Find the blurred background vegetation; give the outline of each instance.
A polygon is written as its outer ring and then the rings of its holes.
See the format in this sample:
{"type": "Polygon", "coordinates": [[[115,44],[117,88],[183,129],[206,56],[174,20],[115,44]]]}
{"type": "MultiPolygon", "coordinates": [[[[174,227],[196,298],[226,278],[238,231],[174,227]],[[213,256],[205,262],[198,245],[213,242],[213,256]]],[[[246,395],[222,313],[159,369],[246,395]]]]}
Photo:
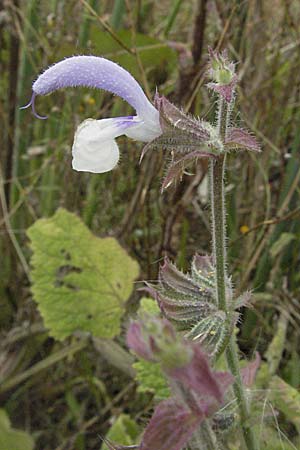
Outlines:
{"type": "MultiPolygon", "coordinates": [[[[48,97],[37,98],[37,110],[50,117],[43,122],[18,108],[29,101],[33,79],[47,66],[65,57],[80,54],[92,54],[106,57],[119,63],[134,75],[151,99],[156,89],[190,113],[212,120],[214,116],[214,98],[206,89],[207,46],[227,50],[236,63],[240,81],[234,117],[238,123],[251,129],[261,141],[263,152],[259,156],[243,153],[229,157],[227,188],[229,254],[236,291],[252,289],[254,294],[253,309],[242,315],[239,336],[240,349],[248,357],[257,349],[265,360],[269,368],[297,392],[300,385],[299,337],[300,309],[300,208],[299,204],[300,158],[300,5],[298,0],[91,0],[1,0],[0,5],[0,152],[0,262],[0,322],[1,326],[0,381],[1,406],[9,417],[13,428],[26,430],[35,439],[35,448],[43,450],[100,449],[100,435],[105,434],[116,417],[123,413],[130,414],[136,423],[145,424],[151,412],[151,395],[137,393],[131,363],[122,336],[114,340],[117,349],[109,351],[88,343],[83,345],[72,338],[60,343],[49,337],[30,293],[30,250],[25,230],[39,218],[52,216],[58,207],[63,207],[79,216],[96,236],[114,236],[140,265],[140,280],[156,279],[159,261],[167,254],[182,268],[187,269],[193,252],[207,252],[210,248],[209,206],[207,192],[207,163],[201,161],[176,185],[161,196],[160,189],[167,156],[160,152],[149,152],[139,166],[140,144],[123,138],[119,139],[122,157],[114,172],[100,175],[79,173],[72,170],[70,150],[75,128],[85,117],[102,118],[129,114],[132,110],[126,103],[104,92],[81,89],[60,91],[48,97]]],[[[290,412],[279,408],[278,431],[292,440],[300,426],[292,421],[290,412]]],[[[140,293],[136,291],[128,302],[127,312],[136,310],[140,293]]],[[[18,448],[16,433],[13,446],[2,446],[1,450],[26,449],[24,442],[18,448]]]]}

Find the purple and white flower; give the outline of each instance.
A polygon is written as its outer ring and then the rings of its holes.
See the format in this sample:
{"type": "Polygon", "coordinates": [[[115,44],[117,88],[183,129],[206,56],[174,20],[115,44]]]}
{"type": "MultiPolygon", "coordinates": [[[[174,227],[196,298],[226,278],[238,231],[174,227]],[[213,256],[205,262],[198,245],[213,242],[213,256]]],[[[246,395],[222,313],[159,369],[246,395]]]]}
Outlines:
{"type": "Polygon", "coordinates": [[[63,88],[80,86],[103,89],[121,97],[129,103],[135,110],[137,114],[133,116],[111,118],[98,120],[88,119],[81,123],[76,130],[72,151],[73,158],[72,165],[74,170],[101,173],[110,171],[117,165],[119,158],[119,148],[114,138],[125,135],[133,139],[145,142],[149,142],[158,137],[162,132],[159,119],[159,112],[147,98],[141,87],[131,74],[117,64],[104,58],[93,56],[73,56],[55,64],[42,73],[33,84],[33,92],[31,100],[24,108],[31,106],[35,116],[42,119],[47,118],[38,115],[35,110],[35,98],[39,95],[46,95],[63,88]]]}

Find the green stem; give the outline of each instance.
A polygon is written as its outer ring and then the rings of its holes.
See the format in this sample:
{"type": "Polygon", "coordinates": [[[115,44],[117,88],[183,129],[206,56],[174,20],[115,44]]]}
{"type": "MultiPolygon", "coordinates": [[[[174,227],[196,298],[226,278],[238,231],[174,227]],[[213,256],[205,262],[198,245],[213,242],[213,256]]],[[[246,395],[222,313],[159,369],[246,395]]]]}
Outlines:
{"type": "Polygon", "coordinates": [[[232,335],[228,346],[226,350],[226,357],[228,366],[231,372],[235,376],[235,381],[233,385],[233,389],[238,402],[239,409],[240,413],[240,418],[244,439],[248,450],[258,450],[259,446],[254,433],[250,425],[250,414],[249,407],[246,396],[243,384],[241,377],[239,364],[238,351],[236,340],[234,335],[232,335]]]}
{"type": "Polygon", "coordinates": [[[201,427],[194,433],[192,440],[189,444],[189,448],[192,450],[197,450],[201,449],[210,450],[221,450],[220,445],[218,444],[216,436],[210,425],[209,421],[206,419],[201,423],[201,427]]]}
{"type": "Polygon", "coordinates": [[[224,180],[225,160],[225,155],[220,155],[217,160],[211,163],[211,195],[213,239],[213,256],[216,269],[216,281],[218,305],[221,310],[227,312],[226,297],[226,259],[225,236],[225,220],[224,187],[223,178],[224,180]]]}
{"type": "MultiPolygon", "coordinates": [[[[224,188],[224,178],[226,159],[225,155],[220,155],[216,161],[212,161],[210,169],[211,179],[211,199],[213,243],[213,256],[216,269],[216,292],[219,309],[225,312],[227,318],[226,323],[230,324],[232,311],[228,310],[226,299],[226,230],[224,188]]],[[[250,427],[249,420],[250,417],[249,408],[240,373],[238,351],[235,336],[232,334],[226,349],[226,355],[228,367],[235,378],[233,389],[238,402],[242,429],[246,445],[248,450],[258,450],[258,445],[253,431],[250,427]]],[[[218,130],[222,139],[224,140],[231,110],[231,106],[226,104],[224,100],[220,99],[218,118],[218,130]]]]}

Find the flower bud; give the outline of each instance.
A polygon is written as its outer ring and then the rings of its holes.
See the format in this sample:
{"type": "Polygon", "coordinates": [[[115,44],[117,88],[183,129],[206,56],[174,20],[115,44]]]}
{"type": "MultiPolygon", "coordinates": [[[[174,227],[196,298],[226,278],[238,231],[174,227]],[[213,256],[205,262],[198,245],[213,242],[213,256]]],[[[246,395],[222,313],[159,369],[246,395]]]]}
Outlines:
{"type": "Polygon", "coordinates": [[[208,73],[213,82],[208,84],[208,88],[213,90],[219,94],[226,102],[230,103],[233,99],[235,87],[237,83],[238,79],[235,70],[235,64],[231,61],[229,59],[226,51],[219,53],[209,48],[209,57],[210,55],[209,69],[208,73]]]}

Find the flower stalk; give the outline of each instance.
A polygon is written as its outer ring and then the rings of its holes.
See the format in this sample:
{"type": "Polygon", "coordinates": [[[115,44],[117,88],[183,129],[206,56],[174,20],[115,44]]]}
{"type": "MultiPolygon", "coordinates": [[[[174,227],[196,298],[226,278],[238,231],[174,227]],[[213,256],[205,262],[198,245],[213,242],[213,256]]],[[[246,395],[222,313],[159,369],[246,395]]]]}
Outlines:
{"type": "MultiPolygon", "coordinates": [[[[224,311],[229,321],[232,311],[228,308],[226,298],[226,280],[227,276],[226,269],[226,217],[224,187],[224,179],[226,160],[226,155],[220,155],[216,160],[212,160],[210,164],[211,199],[213,256],[216,269],[216,293],[219,309],[224,311]]],[[[232,374],[235,378],[233,389],[238,402],[240,414],[241,425],[246,445],[248,450],[258,450],[258,445],[253,431],[250,427],[250,413],[245,391],[242,381],[239,365],[238,350],[234,333],[232,334],[228,341],[225,354],[226,354],[227,364],[232,374]]],[[[231,102],[226,102],[226,100],[220,96],[217,123],[217,128],[221,137],[225,142],[232,107],[231,102]]]]}

